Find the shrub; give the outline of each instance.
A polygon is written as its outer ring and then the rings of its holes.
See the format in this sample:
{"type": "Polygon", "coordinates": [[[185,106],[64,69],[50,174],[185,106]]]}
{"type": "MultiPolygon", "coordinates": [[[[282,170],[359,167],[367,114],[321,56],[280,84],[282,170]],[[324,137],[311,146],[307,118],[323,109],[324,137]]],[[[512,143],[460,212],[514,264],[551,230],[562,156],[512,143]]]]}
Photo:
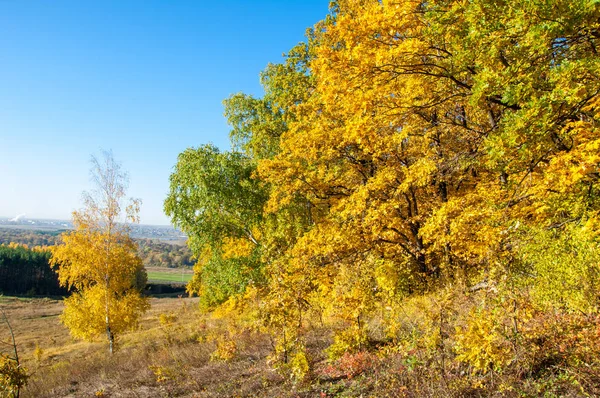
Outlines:
{"type": "Polygon", "coordinates": [[[20,389],[25,386],[29,377],[25,368],[19,365],[17,361],[11,357],[1,354],[0,357],[0,391],[3,392],[5,396],[12,397],[18,397],[20,389]]]}

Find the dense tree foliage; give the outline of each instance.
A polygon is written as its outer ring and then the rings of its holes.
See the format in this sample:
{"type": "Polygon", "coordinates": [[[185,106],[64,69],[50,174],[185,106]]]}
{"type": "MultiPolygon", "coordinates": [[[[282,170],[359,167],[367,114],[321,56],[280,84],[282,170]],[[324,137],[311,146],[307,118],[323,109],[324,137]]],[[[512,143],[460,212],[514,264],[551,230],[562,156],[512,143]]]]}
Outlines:
{"type": "Polygon", "coordinates": [[[7,244],[14,243],[27,246],[31,248],[36,247],[52,246],[58,243],[60,239],[60,234],[65,230],[59,230],[50,232],[48,231],[40,231],[11,228],[2,228],[0,231],[0,244],[7,244]]]}
{"type": "Polygon", "coordinates": [[[138,255],[142,260],[145,267],[167,267],[171,268],[182,267],[192,267],[195,261],[189,247],[183,242],[174,243],[145,238],[146,239],[134,239],[138,246],[138,255]]]}
{"type": "Polygon", "coordinates": [[[33,250],[23,246],[13,244],[9,245],[0,245],[0,292],[7,295],[18,294],[43,295],[64,295],[68,292],[65,288],[60,286],[56,273],[49,267],[50,252],[47,250],[33,250]]]}
{"type": "MultiPolygon", "coordinates": [[[[160,241],[156,239],[142,238],[133,238],[139,247],[138,254],[145,267],[191,267],[195,262],[191,252],[187,245],[183,242],[160,241]]],[[[65,231],[53,231],[51,232],[11,228],[9,229],[0,229],[0,244],[6,244],[15,243],[27,246],[31,248],[52,246],[60,244],[60,234],[65,231]]]]}
{"type": "Polygon", "coordinates": [[[260,278],[259,266],[262,207],[266,199],[266,192],[252,176],[255,165],[248,157],[238,152],[226,153],[220,152],[215,146],[207,145],[194,149],[188,149],[179,156],[176,172],[171,176],[171,193],[165,203],[165,211],[182,230],[190,237],[188,244],[199,260],[195,268],[197,272],[188,290],[199,293],[209,292],[201,295],[208,305],[222,302],[231,295],[243,293],[247,284],[260,278]]]}
{"type": "Polygon", "coordinates": [[[313,318],[338,328],[328,352],[334,358],[365,348],[373,338],[383,338],[399,350],[417,346],[441,357],[443,374],[447,356],[475,371],[534,368],[546,362],[596,367],[599,347],[590,340],[599,326],[600,140],[600,3],[592,1],[413,1],[339,0],[332,3],[331,14],[308,32],[308,43],[296,46],[282,65],[269,65],[261,77],[265,92],[263,99],[237,93],[226,101],[226,115],[232,126],[233,152],[220,152],[211,146],[183,152],[171,180],[171,192],[165,206],[173,221],[189,235],[197,258],[211,258],[200,265],[193,287],[212,306],[229,299],[227,307],[251,314],[277,338],[276,355],[302,375],[310,369],[301,334],[313,318]],[[262,275],[259,279],[237,255],[227,255],[241,238],[253,243],[241,257],[252,258],[262,275]],[[587,343],[572,344],[574,334],[587,343]]]}

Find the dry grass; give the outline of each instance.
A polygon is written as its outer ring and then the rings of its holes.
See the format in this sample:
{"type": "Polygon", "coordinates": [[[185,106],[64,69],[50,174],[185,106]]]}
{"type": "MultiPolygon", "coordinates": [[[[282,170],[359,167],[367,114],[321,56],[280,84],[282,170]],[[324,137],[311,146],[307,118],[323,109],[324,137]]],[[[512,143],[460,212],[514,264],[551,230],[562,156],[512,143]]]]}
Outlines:
{"type": "MultiPolygon", "coordinates": [[[[73,386],[85,385],[81,392],[85,395],[90,393],[89,388],[101,390],[106,381],[116,377],[124,382],[130,380],[131,372],[145,374],[151,373],[149,369],[138,369],[145,359],[149,363],[157,357],[153,352],[154,338],[161,337],[161,327],[158,320],[159,314],[172,311],[189,311],[194,315],[197,302],[196,298],[164,298],[151,300],[151,309],[140,322],[139,329],[124,336],[119,341],[122,350],[111,359],[106,353],[106,346],[103,342],[89,343],[72,339],[64,326],[60,324],[59,316],[63,308],[62,301],[46,299],[24,299],[3,297],[1,302],[14,330],[22,363],[27,367],[32,375],[30,382],[25,392],[25,396],[61,396],[75,393],[80,389],[73,386]],[[120,375],[112,375],[112,369],[119,371],[120,375]]],[[[3,324],[0,336],[8,336],[6,328],[3,324]]]]}
{"type": "Polygon", "coordinates": [[[221,327],[203,318],[197,311],[197,298],[163,298],[151,300],[151,309],[140,322],[139,329],[124,336],[119,340],[119,350],[112,357],[106,353],[106,346],[103,342],[89,343],[73,340],[58,319],[63,307],[61,301],[45,299],[20,299],[3,297],[1,303],[7,314],[15,331],[22,361],[32,375],[28,385],[23,393],[24,397],[99,396],[124,397],[184,396],[205,397],[244,396],[285,396],[290,390],[286,380],[267,367],[265,359],[271,348],[270,342],[265,336],[247,335],[239,337],[237,357],[231,362],[211,361],[211,354],[216,347],[213,341],[221,327]],[[160,314],[172,314],[176,320],[169,325],[161,324],[160,314]],[[264,394],[257,395],[258,390],[263,390],[264,394]]]}
{"type": "Polygon", "coordinates": [[[152,308],[141,321],[139,329],[122,337],[119,342],[119,350],[112,357],[107,354],[105,344],[73,341],[58,320],[63,304],[59,301],[40,299],[21,300],[4,298],[3,305],[14,326],[24,362],[33,375],[24,392],[24,397],[196,397],[200,398],[233,397],[316,397],[351,396],[406,396],[404,389],[396,389],[398,379],[385,381],[394,390],[378,385],[374,371],[389,370],[383,365],[367,370],[357,378],[332,377],[324,372],[326,365],[322,350],[330,343],[329,330],[313,329],[307,336],[309,342],[308,349],[317,370],[309,383],[296,384],[269,367],[266,360],[272,349],[271,341],[267,336],[247,333],[236,336],[237,353],[231,361],[213,361],[211,355],[215,349],[215,339],[227,329],[217,321],[201,316],[197,310],[197,298],[169,298],[151,299],[152,308]],[[160,322],[160,314],[171,314],[173,322],[166,324],[160,322]],[[40,347],[43,353],[36,358],[36,347],[40,347]]]}
{"type": "MultiPolygon", "coordinates": [[[[237,349],[235,356],[231,361],[211,360],[211,355],[215,350],[215,340],[227,329],[223,324],[200,315],[197,309],[198,298],[163,298],[151,300],[151,309],[140,322],[139,329],[124,336],[119,341],[119,349],[112,357],[106,353],[106,346],[103,342],[87,343],[71,339],[66,328],[59,323],[59,316],[62,310],[62,302],[57,300],[3,298],[1,303],[14,326],[23,362],[33,376],[23,393],[23,397],[85,397],[94,396],[117,397],[154,397],[171,396],[208,398],[219,397],[294,397],[331,396],[322,392],[332,388],[320,384],[332,385],[331,381],[315,379],[313,384],[297,385],[268,366],[266,360],[272,349],[272,344],[268,336],[244,333],[235,337],[237,349]],[[174,321],[168,324],[160,321],[160,314],[171,314],[174,321]]],[[[309,347],[315,360],[322,361],[322,349],[327,345],[328,331],[313,331],[309,347]]]]}
{"type": "MultiPolygon", "coordinates": [[[[197,309],[198,298],[153,298],[151,310],[142,319],[138,330],[121,337],[117,353],[110,357],[103,342],[87,343],[71,340],[67,330],[58,322],[63,303],[54,300],[2,298],[0,302],[13,325],[24,362],[32,375],[23,397],[184,397],[212,398],[223,397],[422,397],[537,396],[542,391],[556,391],[551,396],[583,396],[583,392],[566,380],[549,377],[537,380],[512,374],[467,375],[460,367],[441,364],[438,357],[429,357],[418,351],[390,353],[383,357],[376,355],[377,347],[372,347],[372,351],[349,356],[336,365],[325,361],[324,350],[331,342],[331,329],[315,328],[306,330],[307,351],[314,370],[306,383],[295,383],[269,366],[267,359],[273,347],[268,336],[246,332],[235,336],[236,353],[230,361],[211,360],[218,339],[227,332],[227,326],[219,321],[201,315],[197,309]]],[[[589,377],[596,377],[596,373],[590,371],[589,377]]]]}
{"type": "MultiPolygon", "coordinates": [[[[81,348],[82,344],[73,342],[70,337],[67,330],[59,323],[59,316],[64,308],[61,300],[1,297],[0,304],[5,311],[15,333],[16,339],[22,360],[29,366],[33,360],[33,354],[37,346],[45,352],[45,356],[48,361],[58,360],[73,349],[81,348]]],[[[1,324],[0,329],[0,336],[3,340],[9,335],[5,324],[1,324]]]]}

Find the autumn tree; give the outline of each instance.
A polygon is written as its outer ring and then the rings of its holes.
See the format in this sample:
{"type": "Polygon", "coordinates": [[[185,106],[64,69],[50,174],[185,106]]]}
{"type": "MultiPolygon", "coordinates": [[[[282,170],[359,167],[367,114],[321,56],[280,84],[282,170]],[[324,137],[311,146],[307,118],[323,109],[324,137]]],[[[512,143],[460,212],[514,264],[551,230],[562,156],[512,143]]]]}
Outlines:
{"type": "Polygon", "coordinates": [[[301,292],[294,293],[282,286],[275,289],[273,283],[278,272],[288,272],[276,261],[310,225],[312,209],[307,201],[300,198],[291,201],[276,213],[264,214],[264,206],[271,188],[257,177],[256,166],[261,160],[271,158],[278,153],[281,136],[287,131],[289,123],[296,119],[293,109],[299,103],[303,102],[310,93],[311,79],[307,67],[310,57],[308,44],[299,44],[290,51],[284,63],[269,65],[260,76],[266,94],[261,98],[236,93],[224,101],[225,115],[232,128],[230,135],[233,151],[221,151],[211,145],[188,149],[179,156],[171,181],[170,193],[165,202],[165,211],[189,237],[189,244],[198,260],[193,280],[188,284],[188,290],[200,295],[202,305],[211,307],[237,297],[243,305],[267,302],[271,306],[266,310],[255,311],[263,317],[254,321],[267,327],[273,333],[281,337],[283,350],[294,340],[293,329],[286,326],[284,319],[298,319],[301,292]],[[246,293],[258,300],[244,300],[246,293]]]}
{"type": "MultiPolygon", "coordinates": [[[[302,331],[308,317],[344,327],[335,333],[331,356],[365,348],[372,323],[381,322],[392,340],[400,337],[396,333],[405,302],[420,301],[426,347],[443,347],[442,323],[450,302],[461,294],[441,294],[446,291],[489,292],[487,298],[462,321],[463,338],[456,339],[457,359],[481,370],[513,363],[517,341],[508,342],[502,332],[509,327],[515,337],[535,315],[551,310],[566,316],[578,311],[593,320],[599,304],[597,295],[600,212],[600,124],[599,3],[590,1],[553,0],[544,2],[490,1],[339,0],[332,2],[331,13],[308,32],[307,43],[296,46],[283,64],[269,65],[261,77],[265,93],[262,98],[236,93],[225,102],[235,156],[243,155],[251,182],[262,190],[260,201],[254,202],[252,228],[260,232],[262,276],[260,307],[263,323],[277,339],[275,350],[302,362],[302,331]],[[475,341],[492,333],[487,355],[475,341]],[[425,297],[438,294],[444,297],[427,308],[425,297]]],[[[179,214],[187,214],[191,234],[200,236],[207,208],[228,214],[247,199],[207,207],[203,199],[225,188],[205,184],[207,166],[188,163],[184,173],[179,168],[172,179],[179,214]],[[201,181],[202,190],[188,188],[189,181],[201,181]]],[[[218,236],[219,248],[228,246],[230,235],[218,236]]],[[[245,185],[236,187],[241,199],[245,185]]],[[[239,181],[216,177],[215,181],[239,181]]]]}
{"type": "Polygon", "coordinates": [[[51,264],[55,267],[61,284],[73,290],[72,295],[65,300],[65,308],[61,319],[75,337],[91,340],[106,333],[110,353],[113,353],[115,340],[121,333],[136,326],[140,317],[149,306],[148,301],[141,293],[146,281],[146,276],[141,259],[137,256],[137,245],[129,236],[127,222],[138,222],[140,200],[131,199],[129,204],[125,204],[127,181],[127,176],[122,170],[120,164],[115,161],[111,152],[104,152],[101,158],[93,157],[91,173],[95,188],[92,192],[84,192],[84,209],[73,212],[74,231],[62,234],[63,244],[52,248],[51,264]]]}
{"type": "Polygon", "coordinates": [[[598,59],[596,54],[598,7],[585,2],[497,3],[483,0],[471,2],[359,1],[336,1],[329,18],[318,24],[310,68],[315,84],[309,100],[299,105],[295,113],[300,116],[282,137],[279,155],[259,163],[259,173],[273,188],[267,208],[276,211],[298,195],[307,199],[314,208],[323,209],[324,215],[290,252],[293,265],[304,274],[313,272],[328,284],[349,317],[367,314],[377,295],[390,290],[401,296],[429,289],[443,281],[463,280],[466,284],[482,279],[489,270],[511,258],[511,232],[517,222],[555,225],[592,216],[595,210],[584,215],[582,208],[597,209],[597,144],[598,59]]]}
{"type": "Polygon", "coordinates": [[[299,43],[287,53],[285,63],[269,64],[260,75],[260,80],[265,94],[260,98],[242,93],[233,94],[224,101],[225,110],[224,114],[231,128],[230,135],[230,140],[235,150],[242,152],[255,161],[271,158],[279,153],[281,136],[289,129],[289,124],[298,118],[295,112],[296,105],[304,102],[309,96],[312,89],[312,78],[308,68],[308,63],[311,58],[309,45],[305,43],[299,43]]]}
{"type": "MultiPolygon", "coordinates": [[[[285,363],[305,362],[302,339],[297,332],[297,328],[307,310],[307,289],[314,284],[313,275],[291,267],[289,251],[301,236],[311,228],[321,211],[302,195],[289,195],[276,211],[267,211],[263,202],[262,231],[262,260],[264,267],[265,280],[259,291],[251,292],[251,296],[259,299],[251,303],[246,300],[243,305],[248,306],[259,302],[260,308],[257,312],[261,316],[254,321],[275,337],[275,357],[285,363]]],[[[307,32],[307,42],[296,45],[287,53],[284,62],[268,65],[260,76],[265,95],[260,98],[238,93],[224,101],[226,118],[231,127],[230,138],[233,147],[247,156],[257,165],[274,158],[280,153],[291,125],[304,116],[298,112],[299,106],[306,102],[314,89],[314,78],[309,69],[309,63],[313,57],[315,34],[310,28],[307,32]]],[[[258,179],[270,198],[277,190],[255,171],[254,178],[258,179]]],[[[311,307],[316,310],[313,315],[319,317],[319,305],[311,307]]]]}

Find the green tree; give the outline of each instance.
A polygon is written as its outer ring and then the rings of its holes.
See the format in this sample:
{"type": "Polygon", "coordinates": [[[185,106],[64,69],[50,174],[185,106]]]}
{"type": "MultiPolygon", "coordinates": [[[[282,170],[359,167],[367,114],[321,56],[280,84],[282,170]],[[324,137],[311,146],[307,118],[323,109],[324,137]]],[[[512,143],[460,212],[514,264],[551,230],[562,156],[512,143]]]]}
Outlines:
{"type": "Polygon", "coordinates": [[[184,231],[189,237],[188,244],[199,261],[194,278],[190,286],[193,291],[200,294],[207,305],[216,304],[225,300],[234,293],[241,292],[250,281],[259,282],[260,276],[260,248],[262,209],[267,193],[259,181],[253,178],[255,166],[253,160],[240,152],[222,152],[212,145],[206,145],[195,149],[191,148],[180,154],[174,172],[170,178],[170,192],[165,202],[165,213],[171,217],[172,222],[184,231]],[[234,245],[243,244],[247,250],[234,256],[222,255],[228,251],[227,244],[234,245]],[[211,254],[206,257],[205,252],[208,247],[211,254]]]}

